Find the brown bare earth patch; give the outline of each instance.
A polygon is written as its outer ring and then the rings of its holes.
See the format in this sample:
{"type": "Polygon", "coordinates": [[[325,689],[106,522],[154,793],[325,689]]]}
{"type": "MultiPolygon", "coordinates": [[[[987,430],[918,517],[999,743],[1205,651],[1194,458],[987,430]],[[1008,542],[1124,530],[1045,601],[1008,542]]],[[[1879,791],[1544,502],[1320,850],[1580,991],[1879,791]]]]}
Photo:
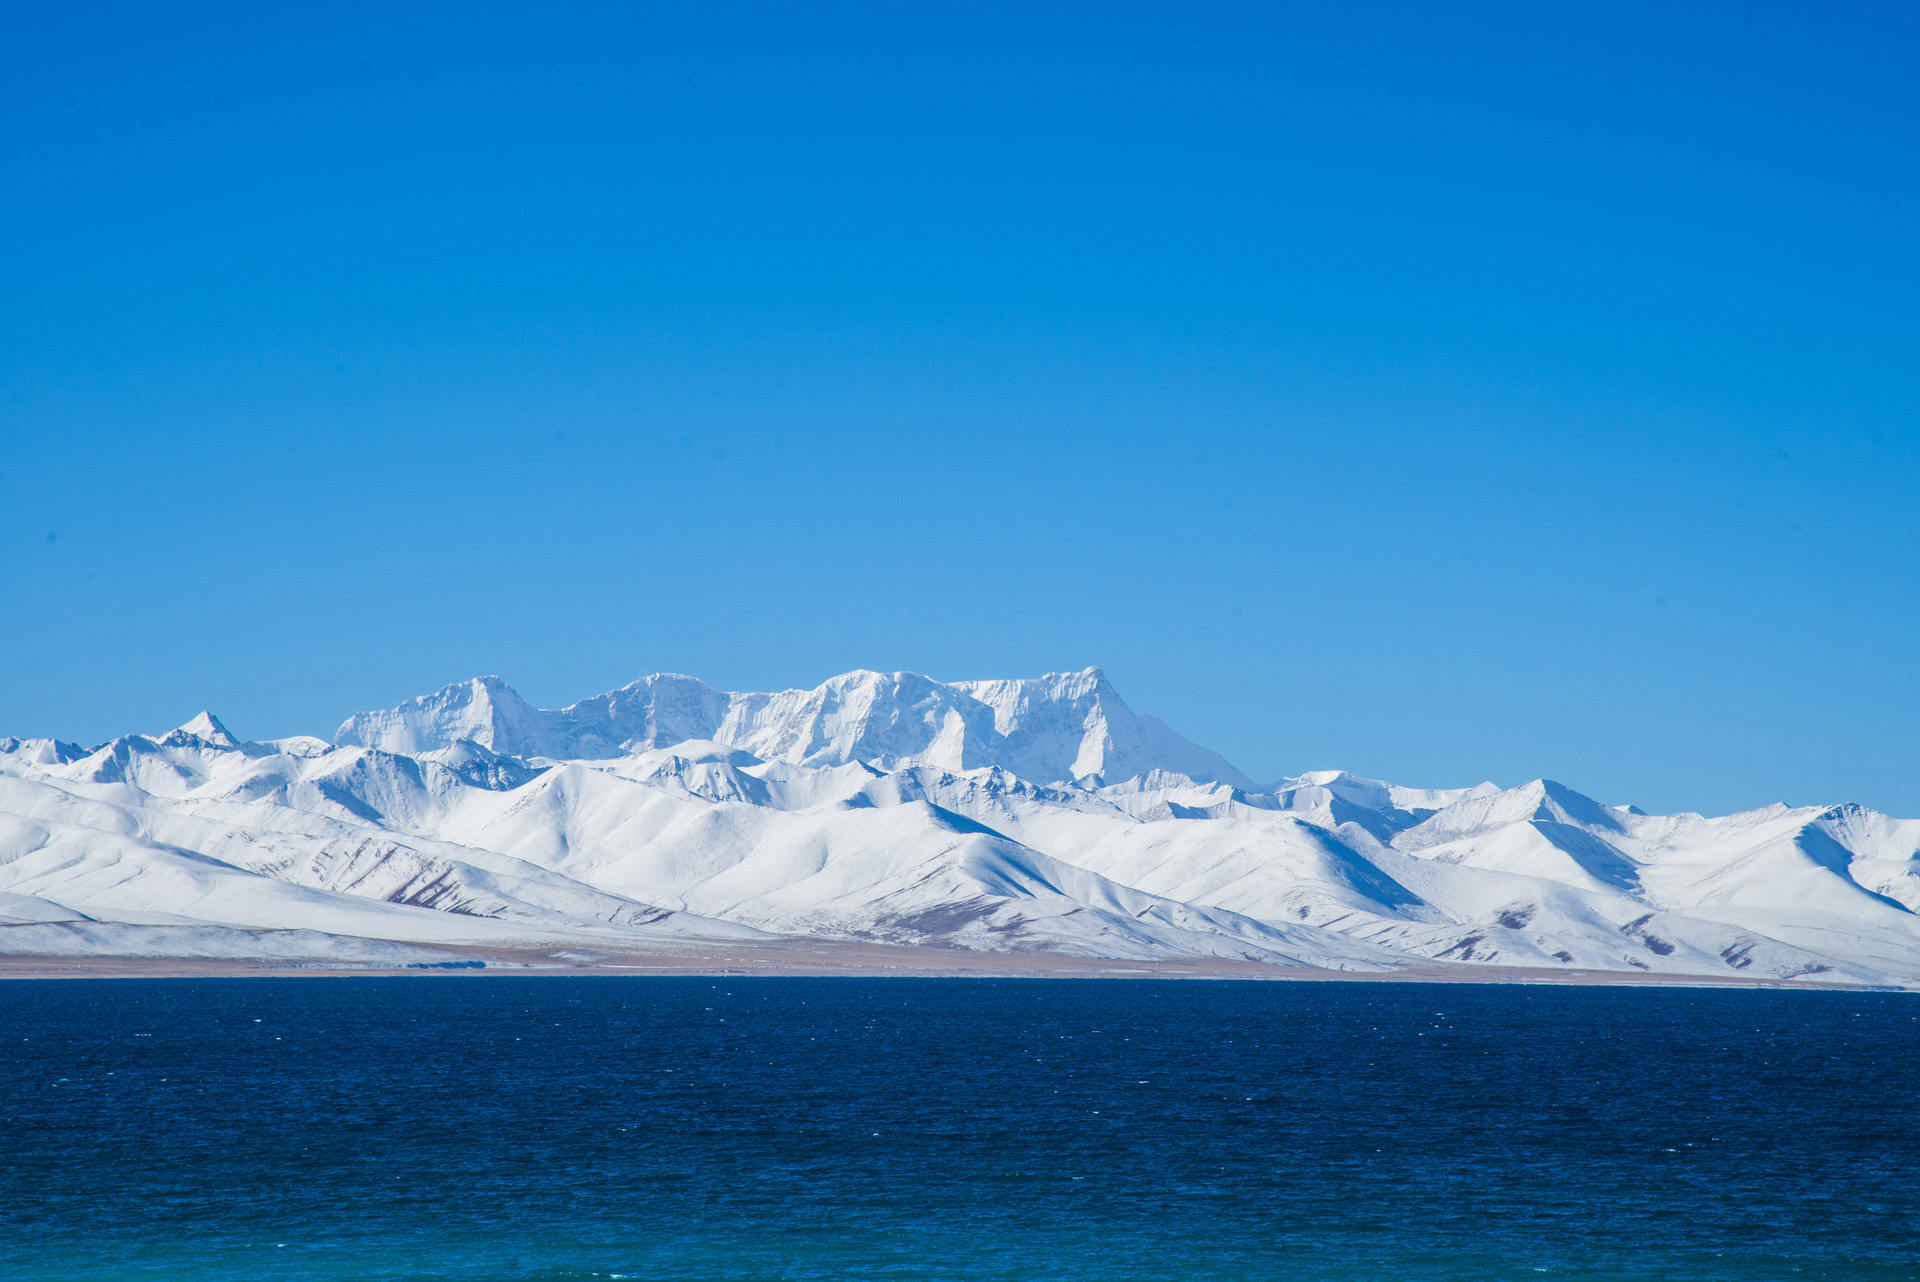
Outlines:
{"type": "Polygon", "coordinates": [[[1264,981],[1492,983],[1646,987],[1847,988],[1858,986],[1826,981],[1707,975],[1699,976],[1433,963],[1413,965],[1388,972],[1349,972],[1213,959],[1134,961],[1029,953],[992,953],[828,941],[777,941],[749,944],[707,944],[691,941],[656,950],[591,948],[515,949],[435,946],[435,962],[401,966],[343,962],[185,958],[0,956],[0,979],[47,979],[276,976],[285,977],[424,976],[455,978],[477,976],[773,976],[1231,979],[1264,981]]]}

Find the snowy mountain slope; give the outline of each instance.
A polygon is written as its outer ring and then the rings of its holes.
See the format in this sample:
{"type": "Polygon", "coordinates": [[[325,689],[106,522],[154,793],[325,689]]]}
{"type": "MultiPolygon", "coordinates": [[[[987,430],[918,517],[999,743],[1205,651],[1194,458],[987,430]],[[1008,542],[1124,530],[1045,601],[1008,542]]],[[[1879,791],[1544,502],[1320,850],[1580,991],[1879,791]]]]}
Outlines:
{"type": "Polygon", "coordinates": [[[594,885],[637,894],[692,912],[784,931],[844,938],[965,947],[1036,949],[1106,957],[1197,956],[1382,968],[1394,960],[1378,949],[1158,898],[1053,859],[940,807],[917,802],[878,807],[857,799],[794,811],[686,797],[577,763],[555,768],[527,788],[478,801],[449,828],[463,843],[506,851],[594,885]]]}
{"type": "MultiPolygon", "coordinates": [[[[1682,973],[1751,966],[1756,952],[1774,973],[1838,973],[1825,952],[1785,946],[1763,948],[1752,932],[1729,931],[1721,921],[1665,915],[1665,907],[1595,878],[1562,848],[1584,841],[1601,848],[1601,838],[1569,825],[1549,841],[1527,817],[1536,810],[1511,801],[1519,817],[1481,837],[1404,852],[1375,839],[1374,829],[1405,821],[1381,813],[1378,825],[1327,827],[1294,812],[1272,810],[1263,796],[1195,804],[1226,791],[1170,781],[1156,804],[1136,789],[1119,798],[1127,808],[1102,804],[1104,794],[1065,796],[992,771],[955,775],[921,769],[888,776],[866,789],[875,799],[927,797],[1059,858],[1153,893],[1270,921],[1298,921],[1424,959],[1682,973]],[[1737,951],[1739,967],[1721,954],[1737,951]]],[[[1848,971],[1857,979],[1879,970],[1848,971]]]]}
{"type": "Polygon", "coordinates": [[[12,831],[0,829],[0,887],[89,916],[142,924],[206,923],[277,930],[296,922],[337,934],[441,942],[529,942],[570,929],[645,928],[670,914],[620,890],[641,883],[674,902],[676,932],[742,939],[754,921],[846,938],[955,945],[1009,943],[1094,957],[1202,956],[1382,969],[1394,961],[1380,950],[1169,903],[1019,849],[949,814],[832,805],[812,812],[805,828],[754,821],[788,813],[745,803],[731,807],[575,764],[532,773],[520,788],[498,758],[466,744],[409,757],[354,747],[303,757],[176,733],[157,740],[129,735],[30,779],[0,774],[0,802],[12,831]],[[729,914],[725,925],[696,916],[708,904],[729,914]],[[434,840],[414,835],[431,828],[467,842],[434,840]],[[567,875],[579,868],[602,890],[567,875]],[[514,858],[525,846],[541,863],[514,858]],[[156,916],[145,904],[178,906],[156,916]],[[438,909],[419,918],[397,910],[438,909]]]}
{"type": "Polygon", "coordinates": [[[176,735],[156,740],[129,737],[26,778],[0,768],[0,890],[58,905],[79,915],[125,922],[325,931],[333,934],[418,941],[495,943],[575,936],[583,930],[740,938],[750,934],[728,924],[680,919],[653,905],[601,892],[507,856],[412,837],[366,820],[380,801],[418,816],[457,785],[431,761],[384,772],[364,769],[366,753],[357,749],[316,759],[287,758],[252,745],[221,748],[176,735]],[[391,795],[396,780],[413,783],[417,794],[398,807],[391,795]]]}
{"type": "Polygon", "coordinates": [[[1225,761],[1128,708],[1097,668],[1021,681],[943,683],[906,673],[851,672],[810,690],[728,695],[684,676],[655,676],[557,711],[533,708],[497,678],[482,678],[346,722],[336,738],[245,743],[207,713],[160,737],[128,735],[91,749],[49,740],[0,740],[0,952],[172,952],[241,957],[254,937],[261,956],[377,956],[382,948],[758,940],[770,935],[1130,959],[1189,957],[1369,970],[1433,963],[1920,984],[1920,825],[1851,806],[1659,817],[1603,804],[1547,779],[1508,788],[1417,789],[1321,770],[1259,789],[1225,761]]]}

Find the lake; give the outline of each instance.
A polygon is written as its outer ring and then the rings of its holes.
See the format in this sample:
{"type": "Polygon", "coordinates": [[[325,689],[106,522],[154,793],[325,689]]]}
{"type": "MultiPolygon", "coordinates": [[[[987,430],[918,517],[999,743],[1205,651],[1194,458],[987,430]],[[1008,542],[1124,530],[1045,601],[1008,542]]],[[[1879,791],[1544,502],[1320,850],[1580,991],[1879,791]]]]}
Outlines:
{"type": "Polygon", "coordinates": [[[15,1282],[127,1279],[838,1279],[1650,1279],[1920,1279],[1920,999],[1905,994],[1419,984],[1091,980],[451,977],[0,982],[0,1275],[15,1282]]]}

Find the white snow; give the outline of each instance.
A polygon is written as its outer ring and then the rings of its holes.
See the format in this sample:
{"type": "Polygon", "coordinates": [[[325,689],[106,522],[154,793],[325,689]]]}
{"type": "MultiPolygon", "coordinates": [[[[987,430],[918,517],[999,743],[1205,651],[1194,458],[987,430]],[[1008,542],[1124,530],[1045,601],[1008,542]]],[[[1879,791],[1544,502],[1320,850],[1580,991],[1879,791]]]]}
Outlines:
{"type": "Polygon", "coordinates": [[[654,944],[792,936],[1113,958],[1229,958],[1376,972],[1424,962],[1920,984],[1920,824],[1849,806],[1662,817],[1598,803],[1554,781],[1427,790],[1318,770],[1261,789],[1225,760],[1128,707],[1098,668],[1025,680],[945,683],[909,673],[850,672],[809,690],[725,694],[691,677],[663,673],[557,711],[535,708],[493,676],[348,719],[332,742],[308,736],[244,743],[208,712],[157,738],[131,734],[89,750],[51,740],[0,739],[0,954],[413,958],[436,945],[654,944]]]}

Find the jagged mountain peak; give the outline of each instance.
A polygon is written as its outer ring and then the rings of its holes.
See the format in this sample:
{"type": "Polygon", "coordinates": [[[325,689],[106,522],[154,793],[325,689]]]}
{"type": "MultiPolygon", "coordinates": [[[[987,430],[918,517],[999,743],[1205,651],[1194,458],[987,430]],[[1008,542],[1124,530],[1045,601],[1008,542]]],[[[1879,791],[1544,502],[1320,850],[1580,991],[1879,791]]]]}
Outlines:
{"type": "Polygon", "coordinates": [[[569,706],[574,707],[599,699],[606,699],[626,692],[665,687],[687,687],[710,690],[711,686],[700,678],[688,674],[673,672],[654,672],[626,684],[613,690],[569,706]]]}
{"type": "Polygon", "coordinates": [[[49,738],[24,738],[8,736],[0,738],[0,755],[17,757],[24,763],[44,765],[59,765],[79,759],[87,755],[88,750],[80,745],[49,738]]]}
{"type": "Polygon", "coordinates": [[[695,739],[733,744],[764,760],[816,766],[865,762],[887,769],[924,764],[962,771],[997,765],[1034,782],[1121,781],[1156,769],[1247,788],[1253,783],[1224,759],[1175,733],[1156,718],[1133,713],[1098,666],[1033,678],[948,683],[915,672],[859,669],[834,676],[814,687],[762,693],[717,691],[695,677],[661,672],[557,710],[534,709],[498,677],[475,678],[384,710],[358,714],[341,725],[335,741],[415,753],[466,738],[497,752],[527,758],[605,759],[695,739]]]}
{"type": "Polygon", "coordinates": [[[203,709],[199,714],[174,729],[161,739],[163,744],[176,745],[185,742],[196,742],[224,748],[237,748],[242,744],[215,715],[203,709]]]}
{"type": "Polygon", "coordinates": [[[1620,819],[1605,806],[1555,781],[1540,778],[1503,790],[1487,792],[1476,789],[1439,809],[1405,834],[1402,841],[1412,847],[1441,843],[1519,823],[1550,823],[1614,833],[1622,831],[1620,819]]]}
{"type": "Polygon", "coordinates": [[[525,755],[539,714],[501,677],[487,674],[444,686],[440,690],[410,699],[391,709],[357,714],[343,722],[333,737],[336,744],[376,747],[395,752],[410,753],[446,747],[464,738],[501,754],[525,755]]]}

